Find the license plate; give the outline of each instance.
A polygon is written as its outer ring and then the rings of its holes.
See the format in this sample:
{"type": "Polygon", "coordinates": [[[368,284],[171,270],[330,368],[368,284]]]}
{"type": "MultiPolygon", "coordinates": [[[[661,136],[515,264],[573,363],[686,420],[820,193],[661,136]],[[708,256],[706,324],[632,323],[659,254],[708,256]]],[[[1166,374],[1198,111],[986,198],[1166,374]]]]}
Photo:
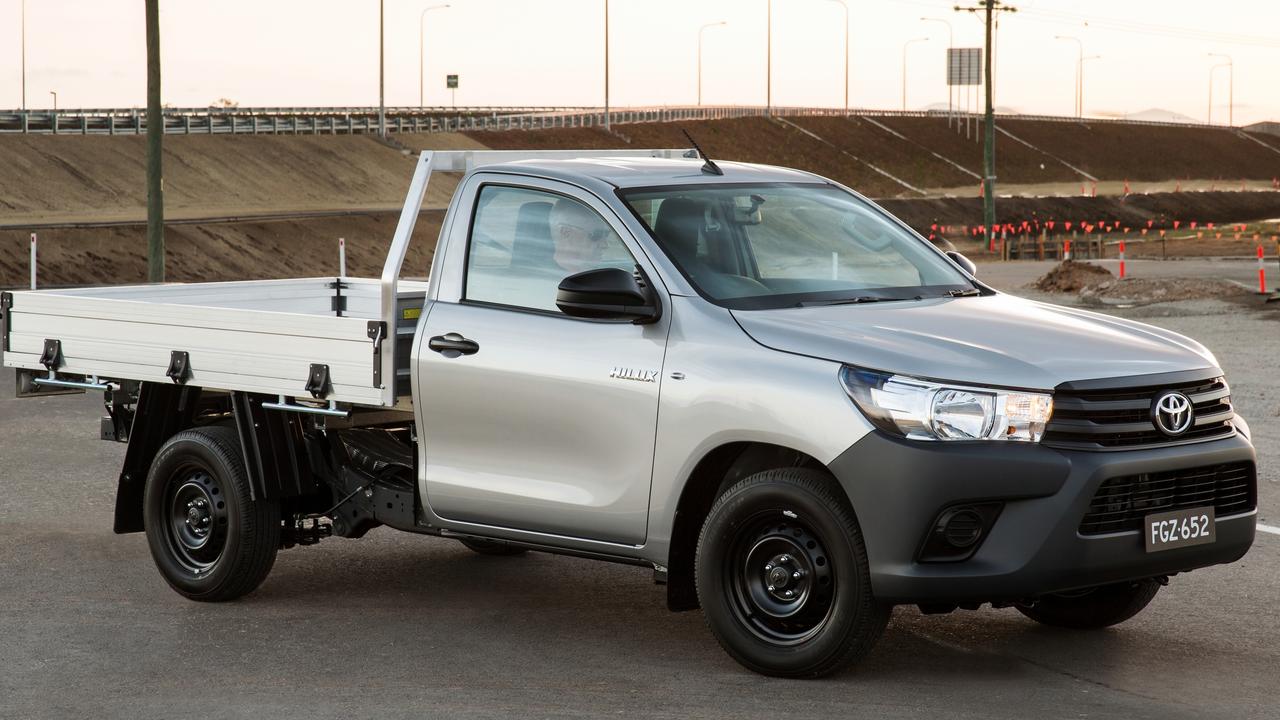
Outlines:
{"type": "Polygon", "coordinates": [[[1211,507],[1202,507],[1149,515],[1145,519],[1145,547],[1147,552],[1154,552],[1181,547],[1212,543],[1216,540],[1215,517],[1215,509],[1211,507]]]}

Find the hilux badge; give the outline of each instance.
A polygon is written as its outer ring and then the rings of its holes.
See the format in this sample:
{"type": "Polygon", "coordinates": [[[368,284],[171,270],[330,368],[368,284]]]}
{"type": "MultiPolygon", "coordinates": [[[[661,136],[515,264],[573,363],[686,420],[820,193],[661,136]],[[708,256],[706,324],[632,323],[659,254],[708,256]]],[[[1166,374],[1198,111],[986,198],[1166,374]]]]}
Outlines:
{"type": "Polygon", "coordinates": [[[655,370],[646,370],[618,367],[614,367],[609,376],[611,378],[644,382],[656,382],[659,371],[655,370]]]}
{"type": "Polygon", "coordinates": [[[1174,391],[1169,391],[1157,397],[1153,403],[1151,411],[1152,419],[1157,428],[1167,435],[1173,437],[1184,433],[1192,426],[1194,419],[1194,410],[1190,399],[1184,394],[1174,391]]]}

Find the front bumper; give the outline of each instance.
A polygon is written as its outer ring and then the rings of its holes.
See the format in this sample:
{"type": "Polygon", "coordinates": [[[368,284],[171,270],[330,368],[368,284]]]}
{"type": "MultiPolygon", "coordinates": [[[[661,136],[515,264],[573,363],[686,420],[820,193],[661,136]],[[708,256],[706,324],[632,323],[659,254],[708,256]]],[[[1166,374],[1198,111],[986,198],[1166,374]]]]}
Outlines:
{"type": "Polygon", "coordinates": [[[1251,443],[1240,434],[1216,441],[1172,447],[1108,452],[1065,451],[1031,443],[933,443],[899,440],[875,430],[857,442],[828,466],[850,497],[866,542],[873,590],[879,599],[893,603],[964,603],[1020,600],[1045,594],[1184,571],[1239,560],[1253,544],[1257,511],[1217,518],[1215,543],[1147,553],[1141,532],[1085,537],[1077,531],[1099,486],[1108,478],[1245,461],[1257,462],[1251,443]],[[926,534],[942,510],[960,503],[1002,501],[1003,508],[972,557],[958,562],[919,562],[917,557],[926,534]]]}

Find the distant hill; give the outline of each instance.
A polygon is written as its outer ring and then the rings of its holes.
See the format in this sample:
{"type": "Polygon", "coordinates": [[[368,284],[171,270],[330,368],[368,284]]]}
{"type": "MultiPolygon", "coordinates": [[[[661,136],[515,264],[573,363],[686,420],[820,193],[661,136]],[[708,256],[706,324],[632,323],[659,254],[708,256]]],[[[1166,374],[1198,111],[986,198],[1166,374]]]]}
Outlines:
{"type": "Polygon", "coordinates": [[[1102,117],[1134,121],[1179,123],[1184,124],[1204,124],[1201,120],[1176,112],[1158,108],[1151,108],[1135,113],[1101,112],[1095,115],[1102,117]]]}

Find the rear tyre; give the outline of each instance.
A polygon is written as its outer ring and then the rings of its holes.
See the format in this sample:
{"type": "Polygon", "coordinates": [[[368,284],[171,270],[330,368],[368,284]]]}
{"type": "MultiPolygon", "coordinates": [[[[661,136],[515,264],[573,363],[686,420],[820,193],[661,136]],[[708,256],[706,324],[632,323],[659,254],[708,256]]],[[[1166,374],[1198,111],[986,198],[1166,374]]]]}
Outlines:
{"type": "Polygon", "coordinates": [[[179,593],[195,601],[229,601],[254,591],[270,572],[280,544],[282,520],[278,501],[252,500],[238,437],[232,427],[212,426],[180,432],[167,441],[157,454],[147,479],[144,496],[144,524],[152,557],[165,580],[179,593]]]}
{"type": "Polygon", "coordinates": [[[787,677],[815,677],[835,672],[863,658],[882,634],[891,610],[873,598],[865,546],[851,505],[830,476],[817,470],[792,468],[765,471],[746,478],[724,492],[711,509],[702,529],[695,562],[696,588],[709,627],[725,651],[744,666],[759,673],[787,677]]]}
{"type": "Polygon", "coordinates": [[[1109,627],[1123,622],[1135,616],[1151,602],[1161,587],[1160,583],[1150,578],[1139,581],[1102,586],[1077,593],[1045,596],[1029,607],[1018,606],[1018,610],[1027,617],[1045,625],[1076,630],[1091,630],[1109,627]]]}
{"type": "Polygon", "coordinates": [[[493,556],[514,556],[526,554],[527,548],[517,547],[501,541],[473,538],[464,538],[459,541],[469,549],[479,554],[493,556]]]}

